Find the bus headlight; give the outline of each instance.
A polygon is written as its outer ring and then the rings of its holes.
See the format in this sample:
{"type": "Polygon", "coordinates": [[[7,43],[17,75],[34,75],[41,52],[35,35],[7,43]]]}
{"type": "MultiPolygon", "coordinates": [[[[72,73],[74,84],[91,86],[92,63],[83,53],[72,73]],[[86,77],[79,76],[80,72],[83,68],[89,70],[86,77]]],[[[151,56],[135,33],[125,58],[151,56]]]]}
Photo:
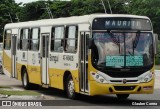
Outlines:
{"type": "Polygon", "coordinates": [[[145,76],[142,80],[141,82],[147,82],[151,81],[153,77],[153,73],[151,72],[145,76]]]}
{"type": "Polygon", "coordinates": [[[103,76],[97,73],[93,72],[91,72],[92,77],[99,83],[108,83],[103,76]]]}

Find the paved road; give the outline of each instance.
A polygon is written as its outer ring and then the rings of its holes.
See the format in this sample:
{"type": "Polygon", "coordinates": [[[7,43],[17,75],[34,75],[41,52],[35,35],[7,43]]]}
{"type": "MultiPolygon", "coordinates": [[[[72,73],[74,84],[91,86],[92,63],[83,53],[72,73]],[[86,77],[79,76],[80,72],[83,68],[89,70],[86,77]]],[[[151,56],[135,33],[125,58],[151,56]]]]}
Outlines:
{"type": "MultiPolygon", "coordinates": [[[[69,102],[69,105],[84,105],[82,106],[67,106],[67,108],[70,108],[83,109],[81,108],[90,109],[92,108],[95,109],[99,108],[104,109],[102,108],[106,109],[106,107],[107,105],[107,108],[111,108],[113,109],[119,107],[117,108],[123,109],[127,108],[128,109],[129,107],[134,109],[135,108],[139,108],[139,106],[118,106],[121,105],[126,105],[127,103],[127,101],[135,101],[140,102],[144,100],[160,100],[160,71],[156,71],[155,87],[154,94],[140,94],[142,95],[136,94],[130,95],[129,99],[126,101],[117,101],[117,99],[115,95],[109,95],[99,96],[91,97],[85,96],[83,95],[79,96],[79,99],[74,101],[69,102]],[[85,106],[86,105],[88,106],[85,106]]],[[[63,91],[55,89],[45,89],[41,88],[38,90],[34,90],[44,95],[44,100],[55,100],[62,104],[59,104],[61,105],[57,107],[57,106],[54,108],[65,109],[66,109],[66,106],[63,106],[63,104],[66,100],[66,104],[70,100],[66,98],[65,93],[64,95],[63,91]]],[[[22,87],[21,82],[17,80],[13,79],[10,78],[4,75],[0,75],[0,86],[9,86],[19,88],[21,89],[22,87]]],[[[148,107],[144,106],[140,107],[142,108],[147,108],[157,109],[160,107],[158,106],[151,106],[153,107],[147,106],[148,107]]],[[[45,107],[45,109],[50,109],[54,107],[49,106],[51,107],[45,107]]],[[[36,108],[39,109],[43,109],[41,108],[36,108]]],[[[36,109],[35,107],[32,109],[36,109]]],[[[12,108],[14,109],[14,107],[12,108]]],[[[160,101],[159,102],[160,104],[160,101]]]]}

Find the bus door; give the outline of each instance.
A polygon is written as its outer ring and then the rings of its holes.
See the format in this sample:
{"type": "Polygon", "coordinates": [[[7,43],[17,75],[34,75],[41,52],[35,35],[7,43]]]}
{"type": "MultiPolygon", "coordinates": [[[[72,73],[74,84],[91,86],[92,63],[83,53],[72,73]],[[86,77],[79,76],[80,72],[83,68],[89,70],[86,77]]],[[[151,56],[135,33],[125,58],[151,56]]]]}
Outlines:
{"type": "Polygon", "coordinates": [[[81,32],[80,35],[81,33],[80,48],[80,72],[79,70],[80,76],[80,90],[83,92],[88,93],[88,46],[87,39],[89,38],[90,32],[81,32]]]}
{"type": "Polygon", "coordinates": [[[42,34],[41,47],[41,68],[42,80],[42,84],[46,85],[49,84],[49,80],[48,69],[48,62],[49,58],[48,60],[49,54],[49,35],[51,34],[46,33],[48,34],[42,34]]]}
{"type": "Polygon", "coordinates": [[[12,59],[11,63],[12,67],[11,72],[11,77],[16,78],[17,78],[16,65],[16,51],[17,45],[16,47],[17,43],[17,34],[12,34],[11,41],[11,61],[12,59]]]}

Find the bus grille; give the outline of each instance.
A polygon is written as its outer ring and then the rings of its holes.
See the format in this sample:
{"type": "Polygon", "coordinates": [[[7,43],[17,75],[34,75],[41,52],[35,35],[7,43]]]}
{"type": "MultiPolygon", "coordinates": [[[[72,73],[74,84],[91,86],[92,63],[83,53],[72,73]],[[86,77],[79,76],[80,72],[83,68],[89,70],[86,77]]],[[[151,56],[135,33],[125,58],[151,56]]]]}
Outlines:
{"type": "Polygon", "coordinates": [[[115,90],[120,91],[133,90],[134,90],[136,86],[114,86],[115,90]]]}
{"type": "MultiPolygon", "coordinates": [[[[109,80],[112,82],[117,82],[115,83],[124,82],[121,80],[109,80]]],[[[127,84],[129,82],[137,82],[139,80],[126,80],[127,84]]]]}

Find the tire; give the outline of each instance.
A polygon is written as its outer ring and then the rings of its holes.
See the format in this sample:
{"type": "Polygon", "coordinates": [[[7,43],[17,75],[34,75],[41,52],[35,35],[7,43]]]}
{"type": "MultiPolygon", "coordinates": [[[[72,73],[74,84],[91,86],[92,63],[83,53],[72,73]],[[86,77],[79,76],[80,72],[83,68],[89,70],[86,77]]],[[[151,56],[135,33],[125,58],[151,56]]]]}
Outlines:
{"type": "Polygon", "coordinates": [[[76,97],[75,89],[74,84],[74,82],[71,75],[69,75],[67,79],[67,81],[65,85],[68,98],[73,99],[77,98],[76,97]]]}
{"type": "Polygon", "coordinates": [[[129,94],[116,94],[118,99],[127,99],[129,96],[129,94]]]}
{"type": "Polygon", "coordinates": [[[3,68],[0,64],[0,74],[3,74],[3,68]]]}
{"type": "Polygon", "coordinates": [[[22,76],[22,84],[24,88],[25,89],[29,90],[31,88],[31,84],[29,82],[28,74],[26,69],[23,69],[22,73],[23,71],[22,76]]]}

